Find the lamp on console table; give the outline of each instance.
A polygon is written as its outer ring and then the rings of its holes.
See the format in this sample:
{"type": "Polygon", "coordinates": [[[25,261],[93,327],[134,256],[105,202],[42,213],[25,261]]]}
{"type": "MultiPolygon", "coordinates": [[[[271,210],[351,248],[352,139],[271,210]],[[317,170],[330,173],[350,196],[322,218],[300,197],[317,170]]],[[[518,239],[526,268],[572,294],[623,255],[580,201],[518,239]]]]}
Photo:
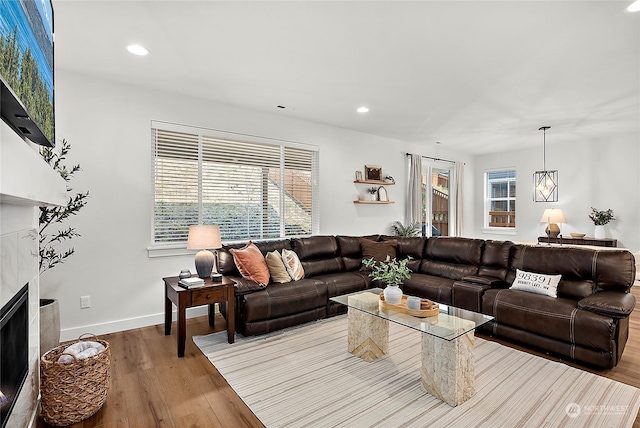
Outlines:
{"type": "Polygon", "coordinates": [[[561,209],[550,208],[545,210],[541,219],[541,222],[546,222],[548,224],[545,230],[546,233],[549,238],[555,238],[560,234],[560,229],[557,223],[566,223],[566,220],[563,214],[561,209]]]}
{"type": "Polygon", "coordinates": [[[193,225],[189,226],[187,249],[201,250],[195,255],[195,264],[198,276],[203,279],[210,278],[215,261],[215,256],[209,249],[217,250],[222,247],[219,226],[215,225],[193,225]]]}

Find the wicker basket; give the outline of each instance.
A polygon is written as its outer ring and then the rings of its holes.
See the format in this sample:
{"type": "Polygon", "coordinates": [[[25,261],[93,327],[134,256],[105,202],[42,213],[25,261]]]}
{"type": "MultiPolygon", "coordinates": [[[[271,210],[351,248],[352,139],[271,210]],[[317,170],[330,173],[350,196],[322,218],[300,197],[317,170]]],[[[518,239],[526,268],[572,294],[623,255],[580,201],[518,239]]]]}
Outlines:
{"type": "Polygon", "coordinates": [[[102,407],[107,397],[110,378],[110,348],[108,342],[92,337],[88,339],[83,339],[84,334],[78,340],[67,342],[49,351],[43,355],[40,362],[41,370],[41,413],[46,423],[56,426],[65,426],[79,422],[92,416],[102,407]],[[106,349],[95,356],[79,360],[74,357],[74,361],[62,363],[57,361],[68,346],[83,340],[92,340],[104,345],[106,349]]]}

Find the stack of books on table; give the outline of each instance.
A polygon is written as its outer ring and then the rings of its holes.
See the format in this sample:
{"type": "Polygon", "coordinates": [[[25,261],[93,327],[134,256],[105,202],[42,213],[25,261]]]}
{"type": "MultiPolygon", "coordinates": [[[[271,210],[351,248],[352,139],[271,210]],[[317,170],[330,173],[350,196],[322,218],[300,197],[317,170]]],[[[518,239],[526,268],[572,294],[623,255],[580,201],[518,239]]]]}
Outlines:
{"type": "Polygon", "coordinates": [[[194,277],[190,277],[192,278],[187,278],[181,279],[178,283],[181,287],[189,289],[191,288],[195,288],[204,286],[204,280],[200,278],[194,277]]]}

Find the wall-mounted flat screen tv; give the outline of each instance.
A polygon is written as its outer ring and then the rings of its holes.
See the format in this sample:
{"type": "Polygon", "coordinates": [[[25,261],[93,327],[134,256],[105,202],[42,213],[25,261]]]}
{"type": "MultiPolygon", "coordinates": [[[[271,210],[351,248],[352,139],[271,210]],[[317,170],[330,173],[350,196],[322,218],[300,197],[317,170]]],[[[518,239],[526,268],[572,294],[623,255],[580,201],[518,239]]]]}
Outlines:
{"type": "Polygon", "coordinates": [[[0,115],[15,131],[35,143],[53,147],[55,143],[54,130],[54,76],[53,9],[51,0],[0,0],[0,79],[1,83],[0,102],[0,115]]]}

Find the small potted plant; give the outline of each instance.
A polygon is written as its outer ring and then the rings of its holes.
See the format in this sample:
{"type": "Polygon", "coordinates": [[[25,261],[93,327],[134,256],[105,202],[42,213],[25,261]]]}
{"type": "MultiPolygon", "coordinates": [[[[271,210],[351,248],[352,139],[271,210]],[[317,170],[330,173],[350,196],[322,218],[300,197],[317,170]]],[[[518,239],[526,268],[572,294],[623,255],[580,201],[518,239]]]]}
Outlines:
{"type": "Polygon", "coordinates": [[[386,285],[384,292],[385,301],[392,304],[400,304],[403,293],[399,286],[403,280],[411,278],[411,270],[406,266],[410,258],[398,260],[387,255],[385,261],[377,262],[372,258],[364,259],[362,263],[366,268],[373,269],[369,276],[375,280],[379,280],[386,285]]]}
{"type": "Polygon", "coordinates": [[[395,221],[391,226],[391,231],[397,236],[413,237],[421,235],[422,227],[421,222],[417,221],[406,225],[399,221],[395,221]]]}
{"type": "Polygon", "coordinates": [[[376,201],[377,199],[378,188],[376,187],[369,187],[371,188],[367,188],[367,192],[369,195],[369,199],[372,201],[376,201]]]}
{"type": "Polygon", "coordinates": [[[595,230],[594,237],[597,239],[604,239],[606,234],[605,233],[604,225],[605,225],[614,220],[616,220],[612,210],[608,209],[604,211],[601,211],[591,206],[591,212],[589,215],[589,217],[593,222],[595,226],[595,230]]]}

